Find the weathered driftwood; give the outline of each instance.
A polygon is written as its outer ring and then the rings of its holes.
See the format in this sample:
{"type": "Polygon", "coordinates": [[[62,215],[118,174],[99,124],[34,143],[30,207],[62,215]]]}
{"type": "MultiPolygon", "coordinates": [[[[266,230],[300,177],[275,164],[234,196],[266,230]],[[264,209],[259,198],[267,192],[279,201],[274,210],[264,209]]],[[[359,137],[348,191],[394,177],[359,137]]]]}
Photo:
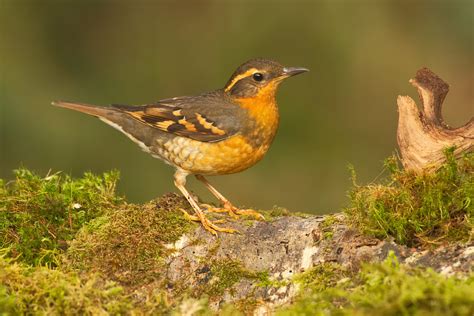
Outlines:
{"type": "Polygon", "coordinates": [[[408,96],[398,96],[398,102],[399,120],[397,137],[401,155],[401,160],[405,168],[412,170],[419,171],[423,169],[434,169],[445,161],[444,149],[454,146],[456,156],[468,151],[472,151],[474,144],[474,117],[464,126],[457,128],[451,128],[443,121],[442,114],[442,104],[449,90],[449,85],[427,68],[422,68],[417,73],[414,79],[409,81],[412,85],[416,87],[423,106],[420,111],[412,98],[408,96]]]}
{"type": "MultiPolygon", "coordinates": [[[[334,262],[357,272],[362,262],[379,262],[386,258],[389,251],[394,251],[401,262],[412,265],[429,266],[440,272],[448,274],[460,272],[468,272],[474,265],[474,243],[459,245],[443,246],[431,251],[412,248],[396,244],[389,240],[381,240],[365,236],[350,227],[342,214],[331,216],[329,225],[328,216],[283,216],[269,222],[254,221],[250,226],[239,221],[232,224],[242,234],[220,234],[217,238],[200,228],[182,238],[173,245],[167,245],[171,249],[177,250],[168,259],[166,272],[170,294],[178,292],[180,287],[190,288],[209,287],[220,281],[212,270],[212,265],[218,262],[239,262],[248,271],[268,271],[271,280],[277,281],[284,280],[288,281],[294,275],[326,262],[334,262]]],[[[243,278],[222,295],[212,298],[210,303],[217,309],[225,302],[237,302],[253,296],[259,303],[255,314],[265,315],[275,307],[290,301],[297,291],[294,284],[290,283],[282,287],[269,287],[256,286],[258,280],[243,278]]]]}

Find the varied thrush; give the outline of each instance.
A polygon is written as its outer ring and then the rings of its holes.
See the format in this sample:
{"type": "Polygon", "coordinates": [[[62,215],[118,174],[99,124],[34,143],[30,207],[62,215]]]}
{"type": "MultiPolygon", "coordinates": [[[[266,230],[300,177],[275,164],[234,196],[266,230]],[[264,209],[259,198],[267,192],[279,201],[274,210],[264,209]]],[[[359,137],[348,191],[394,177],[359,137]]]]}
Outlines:
{"type": "Polygon", "coordinates": [[[154,103],[140,106],[114,105],[102,107],[79,103],[56,101],[53,105],[78,111],[95,116],[125,134],[145,151],[175,167],[174,183],[194,209],[196,216],[187,215],[192,219],[201,222],[205,229],[214,234],[221,232],[236,232],[232,229],[220,227],[207,218],[194,198],[185,187],[187,175],[194,174],[222,204],[224,210],[234,217],[245,214],[263,218],[260,214],[251,210],[242,210],[235,207],[205,179],[204,175],[219,175],[235,173],[245,170],[261,160],[268,150],[275,136],[279,123],[279,114],[275,96],[278,87],[283,79],[308,71],[306,68],[286,67],[275,61],[264,59],[252,59],[241,65],[233,74],[224,88],[195,96],[183,96],[160,100],[154,103]]]}

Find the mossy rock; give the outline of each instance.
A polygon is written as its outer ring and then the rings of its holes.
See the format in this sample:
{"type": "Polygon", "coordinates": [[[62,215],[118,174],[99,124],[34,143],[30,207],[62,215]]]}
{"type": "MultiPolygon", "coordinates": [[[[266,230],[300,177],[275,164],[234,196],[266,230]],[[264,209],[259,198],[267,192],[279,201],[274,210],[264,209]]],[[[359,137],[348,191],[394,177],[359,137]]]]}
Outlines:
{"type": "Polygon", "coordinates": [[[91,221],[81,229],[71,243],[64,257],[64,264],[69,268],[81,271],[96,272],[108,279],[114,280],[130,288],[144,286],[152,282],[156,282],[161,280],[165,258],[171,254],[172,250],[166,248],[166,244],[175,242],[195,225],[184,218],[181,209],[190,208],[184,199],[174,194],[168,194],[156,201],[152,201],[143,205],[124,204],[91,221]]]}
{"type": "MultiPolygon", "coordinates": [[[[387,315],[470,315],[474,313],[474,275],[469,273],[446,276],[431,269],[400,264],[393,253],[382,263],[363,264],[361,269],[324,261],[317,263],[311,261],[312,255],[331,247],[330,259],[337,250],[334,245],[352,239],[365,240],[347,224],[342,215],[318,217],[308,215],[296,217],[281,208],[266,212],[267,222],[247,221],[230,223],[244,233],[240,235],[222,235],[215,239],[183,216],[182,210],[191,211],[186,200],[173,193],[142,205],[130,204],[114,194],[118,173],[107,173],[98,177],[89,173],[79,180],[59,173],[41,177],[25,169],[15,172],[16,182],[0,181],[0,315],[28,314],[41,315],[83,314],[88,315],[207,315],[217,313],[221,315],[247,315],[266,307],[280,315],[368,315],[381,314],[387,315]],[[290,255],[314,266],[301,273],[300,262],[283,278],[276,277],[272,269],[277,251],[280,259],[290,255]],[[302,236],[309,244],[299,248],[286,243],[290,235],[305,230],[302,236]],[[287,300],[271,304],[267,293],[287,295],[287,300]],[[251,252],[265,243],[271,246],[265,256],[251,252]],[[250,256],[254,259],[252,269],[242,263],[250,256]],[[247,252],[239,252],[239,243],[249,244],[247,252]],[[170,269],[178,271],[174,280],[170,279],[170,269]],[[290,228],[283,244],[278,240],[290,228]],[[299,250],[308,255],[301,260],[299,250]],[[182,262],[177,256],[187,257],[182,262]]],[[[352,207],[347,212],[357,228],[369,235],[379,237],[406,235],[397,241],[411,245],[425,246],[427,242],[464,242],[472,232],[473,157],[468,155],[460,161],[451,160],[435,174],[408,174],[389,164],[393,175],[387,184],[375,186],[354,186],[352,207]],[[397,212],[390,217],[388,213],[393,207],[397,212]]],[[[369,243],[382,241],[371,237],[369,243]]],[[[457,256],[462,258],[471,247],[457,256]]]]}
{"type": "Polygon", "coordinates": [[[10,257],[16,257],[27,264],[54,266],[58,265],[58,255],[66,249],[67,243],[75,237],[76,232],[93,219],[116,207],[123,200],[115,195],[116,183],[120,175],[116,171],[97,176],[90,173],[85,173],[83,178],[73,179],[67,175],[56,173],[41,177],[26,169],[15,170],[15,180],[8,182],[0,181],[0,248],[8,248],[10,257]]]}
{"type": "Polygon", "coordinates": [[[411,267],[399,264],[397,257],[392,252],[383,263],[365,264],[359,272],[351,273],[338,265],[330,264],[325,264],[315,267],[294,279],[301,285],[300,293],[289,306],[281,308],[276,314],[280,316],[299,315],[431,315],[472,315],[474,311],[474,273],[464,277],[446,277],[430,269],[411,267]]]}
{"type": "Polygon", "coordinates": [[[447,162],[434,172],[424,172],[418,173],[401,170],[394,156],[386,161],[386,167],[391,176],[382,184],[373,184],[362,186],[357,185],[354,172],[353,177],[354,186],[350,193],[351,206],[344,210],[353,223],[366,234],[380,238],[393,237],[398,243],[413,246],[423,245],[428,246],[435,246],[447,242],[464,241],[473,240],[474,233],[474,153],[467,153],[457,161],[453,155],[454,148],[446,151],[447,162]]]}

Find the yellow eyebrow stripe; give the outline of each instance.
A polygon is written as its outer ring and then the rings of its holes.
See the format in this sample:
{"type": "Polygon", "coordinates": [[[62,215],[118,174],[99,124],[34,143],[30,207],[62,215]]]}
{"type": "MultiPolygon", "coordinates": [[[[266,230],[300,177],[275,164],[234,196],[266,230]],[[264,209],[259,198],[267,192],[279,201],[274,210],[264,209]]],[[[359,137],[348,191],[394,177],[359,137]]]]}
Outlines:
{"type": "Polygon", "coordinates": [[[228,92],[235,84],[235,83],[244,78],[249,76],[258,70],[256,68],[252,68],[241,74],[236,76],[225,88],[225,92],[228,92]]]}

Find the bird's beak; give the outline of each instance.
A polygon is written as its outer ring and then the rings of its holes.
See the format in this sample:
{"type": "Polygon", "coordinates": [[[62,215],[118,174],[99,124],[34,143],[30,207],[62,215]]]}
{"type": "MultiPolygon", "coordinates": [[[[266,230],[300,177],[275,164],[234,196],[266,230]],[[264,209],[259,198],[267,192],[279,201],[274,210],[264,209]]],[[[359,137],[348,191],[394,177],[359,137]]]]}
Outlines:
{"type": "Polygon", "coordinates": [[[283,67],[283,72],[282,76],[286,78],[289,77],[303,73],[309,71],[309,69],[300,67],[285,67],[284,69],[283,67]]]}

